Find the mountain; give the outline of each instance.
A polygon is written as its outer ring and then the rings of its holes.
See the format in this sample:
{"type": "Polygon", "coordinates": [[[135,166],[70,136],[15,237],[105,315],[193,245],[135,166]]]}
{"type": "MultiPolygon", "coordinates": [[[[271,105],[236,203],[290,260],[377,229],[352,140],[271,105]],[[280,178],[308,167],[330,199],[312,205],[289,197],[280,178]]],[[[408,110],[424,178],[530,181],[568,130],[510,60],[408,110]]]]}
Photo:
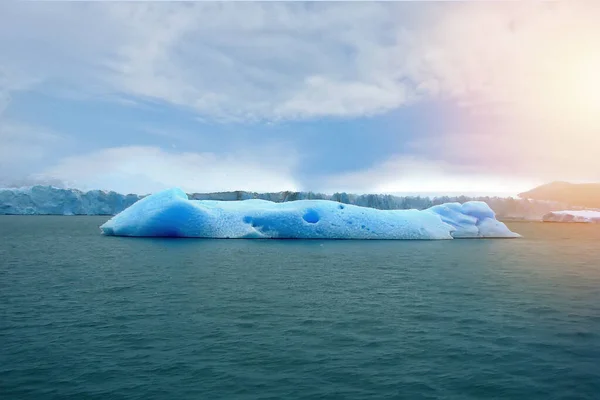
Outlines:
{"type": "Polygon", "coordinates": [[[600,208],[600,183],[575,184],[564,182],[553,182],[548,184],[542,185],[524,193],[520,193],[519,197],[523,199],[528,199],[548,201],[552,201],[569,204],[573,206],[589,208],[600,208]]]}

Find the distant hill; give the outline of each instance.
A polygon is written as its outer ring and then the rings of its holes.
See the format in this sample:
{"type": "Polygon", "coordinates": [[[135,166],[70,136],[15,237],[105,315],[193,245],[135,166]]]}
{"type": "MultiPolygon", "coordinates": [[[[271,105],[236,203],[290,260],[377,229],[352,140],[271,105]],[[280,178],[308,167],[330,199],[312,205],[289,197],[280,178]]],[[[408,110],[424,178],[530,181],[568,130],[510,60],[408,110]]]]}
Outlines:
{"type": "Polygon", "coordinates": [[[535,188],[529,191],[519,194],[519,198],[565,203],[576,206],[591,208],[600,208],[600,183],[575,184],[564,182],[553,182],[535,188]]]}

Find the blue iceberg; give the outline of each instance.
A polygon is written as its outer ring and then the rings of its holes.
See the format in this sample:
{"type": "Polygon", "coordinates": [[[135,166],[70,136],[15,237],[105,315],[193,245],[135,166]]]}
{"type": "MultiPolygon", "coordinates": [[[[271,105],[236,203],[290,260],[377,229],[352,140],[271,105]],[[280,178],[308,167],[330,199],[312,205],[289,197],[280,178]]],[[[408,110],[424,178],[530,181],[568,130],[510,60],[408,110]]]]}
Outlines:
{"type": "Polygon", "coordinates": [[[255,199],[237,201],[189,200],[185,192],[179,189],[170,189],[143,198],[108,221],[100,227],[103,234],[118,236],[164,237],[227,238],[321,239],[440,239],[493,237],[500,238],[512,238],[520,236],[510,231],[504,224],[496,220],[494,212],[484,202],[450,203],[423,210],[380,210],[345,204],[327,200],[302,200],[284,203],[278,203],[255,199]]]}

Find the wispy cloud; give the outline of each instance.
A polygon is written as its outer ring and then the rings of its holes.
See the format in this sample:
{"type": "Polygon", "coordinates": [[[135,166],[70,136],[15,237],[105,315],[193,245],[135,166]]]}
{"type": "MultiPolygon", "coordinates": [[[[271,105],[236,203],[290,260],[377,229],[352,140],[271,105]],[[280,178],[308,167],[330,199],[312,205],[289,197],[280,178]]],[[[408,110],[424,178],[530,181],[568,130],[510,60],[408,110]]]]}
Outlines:
{"type": "Polygon", "coordinates": [[[37,179],[52,179],[64,182],[71,187],[86,189],[102,188],[123,192],[146,193],[177,186],[191,192],[198,191],[208,192],[212,191],[243,190],[268,191],[293,190],[297,187],[291,172],[296,162],[293,154],[280,152],[271,153],[271,157],[256,154],[250,149],[246,152],[221,155],[210,153],[201,153],[168,151],[155,147],[139,147],[133,146],[105,149],[87,154],[64,158],[56,165],[37,175],[37,179]]]}
{"type": "Polygon", "coordinates": [[[52,156],[59,146],[64,145],[64,139],[59,135],[45,128],[21,124],[15,124],[7,121],[0,116],[0,184],[7,184],[12,182],[15,177],[22,178],[28,174],[33,172],[52,156]]]}
{"type": "Polygon", "coordinates": [[[332,175],[324,178],[320,183],[323,188],[356,193],[465,193],[516,195],[519,190],[525,190],[540,182],[529,179],[516,179],[487,172],[477,171],[442,161],[410,156],[396,156],[382,161],[371,167],[353,172],[332,175]]]}

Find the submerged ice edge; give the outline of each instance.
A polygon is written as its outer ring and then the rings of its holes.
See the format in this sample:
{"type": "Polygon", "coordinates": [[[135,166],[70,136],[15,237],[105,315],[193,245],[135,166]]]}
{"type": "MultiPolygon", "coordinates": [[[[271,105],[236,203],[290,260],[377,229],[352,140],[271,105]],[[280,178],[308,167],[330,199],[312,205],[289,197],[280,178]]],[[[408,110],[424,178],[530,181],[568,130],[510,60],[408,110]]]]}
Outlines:
{"type": "Polygon", "coordinates": [[[154,237],[239,238],[308,239],[422,239],[485,238],[515,238],[521,236],[510,231],[506,225],[495,218],[495,214],[485,202],[450,203],[435,206],[426,210],[380,210],[344,204],[327,200],[302,200],[284,203],[276,203],[264,200],[223,201],[205,200],[190,200],[182,190],[174,188],[145,197],[112,218],[100,227],[104,235],[154,237]]]}

